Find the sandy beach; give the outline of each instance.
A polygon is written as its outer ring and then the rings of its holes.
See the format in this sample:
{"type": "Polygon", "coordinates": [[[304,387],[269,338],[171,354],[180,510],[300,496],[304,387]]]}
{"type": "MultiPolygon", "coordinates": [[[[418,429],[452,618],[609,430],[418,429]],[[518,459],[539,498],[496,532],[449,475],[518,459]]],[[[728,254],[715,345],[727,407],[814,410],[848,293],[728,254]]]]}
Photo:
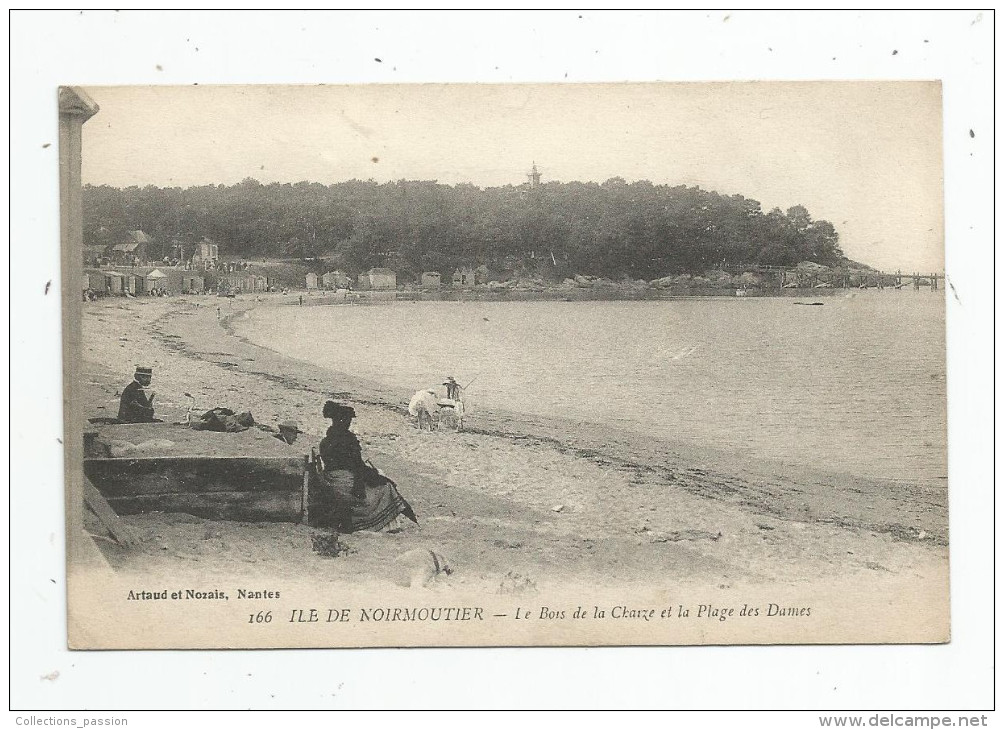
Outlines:
{"type": "Polygon", "coordinates": [[[351,552],[334,560],[312,552],[310,527],[291,524],[250,524],[157,513],[125,517],[142,541],[139,548],[126,552],[99,536],[97,541],[113,566],[126,574],[277,577],[327,583],[396,580],[396,557],[417,547],[447,555],[456,571],[433,587],[437,592],[459,587],[499,594],[543,591],[573,584],[650,584],[659,580],[727,589],[739,585],[807,586],[825,583],[861,586],[906,583],[921,591],[944,592],[948,571],[947,500],[920,499],[908,486],[770,465],[582,423],[508,413],[476,413],[463,433],[418,431],[406,414],[409,393],[385,392],[374,373],[335,373],[250,343],[239,335],[242,318],[254,317],[255,307],[281,306],[282,297],[236,300],[194,297],[161,299],[110,299],[84,305],[84,411],[87,416],[115,415],[119,394],[139,362],[153,367],[159,417],[180,421],[193,397],[198,411],[218,406],[251,411],[258,422],[272,425],[292,417],[306,432],[297,443],[305,452],[324,435],[321,404],[330,397],[354,405],[358,415],[353,427],[368,458],[395,479],[421,521],[393,533],[358,533],[341,538],[351,552]]]}

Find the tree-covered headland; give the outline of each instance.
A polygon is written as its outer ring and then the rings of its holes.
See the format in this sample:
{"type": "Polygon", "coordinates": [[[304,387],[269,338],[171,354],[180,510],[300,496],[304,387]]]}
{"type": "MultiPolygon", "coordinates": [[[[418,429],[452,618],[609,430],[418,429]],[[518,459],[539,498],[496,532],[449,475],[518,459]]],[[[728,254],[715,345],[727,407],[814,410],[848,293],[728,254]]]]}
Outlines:
{"type": "Polygon", "coordinates": [[[805,260],[832,267],[846,264],[834,226],[826,220],[815,220],[803,205],[764,211],[758,201],[738,195],[724,195],[696,187],[657,185],[644,181],[630,183],[615,177],[603,183],[561,182],[482,188],[469,184],[446,185],[431,181],[402,180],[388,183],[355,180],[329,185],[315,183],[263,184],[251,178],[234,185],[210,185],[185,188],[88,186],[84,187],[84,242],[93,245],[117,242],[130,230],[144,230],[165,253],[174,242],[208,237],[217,243],[224,259],[324,258],[326,266],[356,273],[379,265],[395,269],[399,281],[415,280],[423,271],[440,271],[446,278],[455,268],[485,266],[502,277],[525,272],[557,280],[572,275],[651,280],[676,274],[697,274],[711,269],[749,265],[792,266],[805,260]]]}

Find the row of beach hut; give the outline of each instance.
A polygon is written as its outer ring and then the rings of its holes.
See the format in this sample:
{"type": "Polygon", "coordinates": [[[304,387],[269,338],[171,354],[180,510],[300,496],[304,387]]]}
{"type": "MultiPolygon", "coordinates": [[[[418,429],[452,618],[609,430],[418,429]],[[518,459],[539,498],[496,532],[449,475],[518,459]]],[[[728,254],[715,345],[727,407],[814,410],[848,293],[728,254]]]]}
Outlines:
{"type": "MultiPolygon", "coordinates": [[[[377,267],[358,275],[355,282],[356,288],[364,290],[392,290],[397,288],[397,275],[392,269],[377,267]]],[[[306,274],[305,280],[306,288],[310,290],[318,288],[332,290],[353,288],[353,278],[344,272],[336,270],[319,276],[312,272],[306,274]]]]}
{"type": "MultiPolygon", "coordinates": [[[[318,289],[332,290],[352,288],[354,284],[358,288],[364,290],[392,290],[397,288],[397,275],[392,269],[378,267],[359,274],[354,283],[350,274],[337,270],[319,276],[312,272],[306,275],[305,282],[307,290],[318,289]]],[[[451,279],[453,286],[470,286],[487,282],[488,274],[487,267],[482,266],[478,268],[464,267],[455,271],[451,279]]],[[[420,285],[426,288],[439,288],[442,283],[441,273],[437,271],[428,271],[421,274],[420,285]]]]}
{"type": "Polygon", "coordinates": [[[219,276],[218,281],[219,287],[224,290],[246,293],[265,292],[278,286],[276,281],[266,276],[243,272],[232,274],[219,276]]]}
{"type": "Polygon", "coordinates": [[[85,269],[82,285],[84,291],[89,290],[99,294],[122,295],[127,293],[134,295],[146,294],[156,290],[166,290],[174,293],[195,292],[201,293],[205,288],[205,277],[186,272],[169,269],[167,273],[159,269],[155,268],[147,271],[134,270],[123,272],[110,269],[85,269]]]}

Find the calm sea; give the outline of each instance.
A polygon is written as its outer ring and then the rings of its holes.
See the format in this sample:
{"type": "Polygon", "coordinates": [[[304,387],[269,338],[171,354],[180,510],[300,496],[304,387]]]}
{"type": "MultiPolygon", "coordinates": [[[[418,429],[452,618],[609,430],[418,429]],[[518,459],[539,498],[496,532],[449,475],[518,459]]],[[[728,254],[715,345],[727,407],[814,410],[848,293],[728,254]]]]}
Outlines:
{"type": "Polygon", "coordinates": [[[406,302],[366,306],[281,307],[258,310],[239,327],[252,340],[304,360],[378,381],[399,392],[404,403],[416,389],[439,385],[447,374],[466,384],[470,410],[495,408],[615,424],[618,428],[673,440],[830,470],[933,484],[946,476],[945,298],[939,293],[886,290],[825,297],[823,306],[799,306],[790,298],[709,299],[612,302],[406,302]]]}

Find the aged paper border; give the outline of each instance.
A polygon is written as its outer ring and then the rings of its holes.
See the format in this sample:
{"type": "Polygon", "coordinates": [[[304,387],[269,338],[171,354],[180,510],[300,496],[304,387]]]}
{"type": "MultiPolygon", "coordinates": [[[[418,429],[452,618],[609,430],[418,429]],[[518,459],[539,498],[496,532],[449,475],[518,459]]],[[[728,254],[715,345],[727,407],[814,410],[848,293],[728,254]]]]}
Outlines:
{"type": "MultiPolygon", "coordinates": [[[[955,582],[959,578],[960,574],[959,570],[960,566],[957,556],[959,550],[966,550],[972,547],[972,543],[966,540],[965,535],[959,529],[956,524],[955,519],[956,509],[958,500],[956,498],[958,494],[953,494],[953,500],[952,504],[953,508],[953,581],[953,605],[957,611],[961,608],[965,614],[965,603],[960,607],[957,594],[958,591],[955,582]]],[[[952,123],[952,115],[955,105],[958,101],[958,97],[953,97],[947,90],[946,95],[946,138],[948,138],[951,132],[950,127],[952,123]]],[[[947,186],[950,196],[952,192],[951,180],[953,175],[952,164],[955,159],[950,152],[946,159],[946,171],[949,182],[947,186]]],[[[540,68],[531,68],[524,69],[528,75],[524,78],[518,80],[557,80],[550,76],[543,77],[532,75],[539,72],[540,68]]],[[[878,76],[883,77],[889,77],[894,72],[892,68],[887,70],[885,65],[874,63],[875,67],[870,70],[878,76]],[[884,70],[885,73],[879,72],[884,70]]],[[[121,79],[122,81],[135,82],[153,82],[157,76],[151,77],[150,73],[140,78],[135,74],[130,77],[121,79]]],[[[637,66],[633,69],[634,73],[630,75],[626,74],[616,75],[612,77],[618,80],[622,78],[626,78],[630,77],[634,79],[645,80],[644,72],[639,72],[637,66]]],[[[362,68],[356,71],[358,77],[346,78],[342,80],[365,80],[367,74],[361,63],[362,68]]],[[[950,243],[948,253],[950,259],[949,264],[950,276],[955,264],[953,260],[956,252],[953,250],[953,246],[950,243]]],[[[275,80],[273,76],[269,76],[269,71],[262,69],[259,73],[261,80],[275,80]]],[[[954,445],[956,441],[955,434],[955,423],[951,423],[950,428],[952,435],[951,441],[954,445]]],[[[36,310],[36,314],[44,314],[49,315],[49,318],[42,321],[51,321],[51,311],[41,310],[36,310]]],[[[853,52],[850,48],[853,44],[853,39],[847,39],[848,52],[853,59],[853,52]]],[[[21,545],[16,545],[12,553],[12,558],[14,558],[20,553],[21,545]]],[[[972,291],[974,287],[965,287],[965,284],[959,284],[956,288],[962,288],[964,292],[972,291]]],[[[974,292],[972,301],[977,305],[980,303],[979,294],[974,292]]],[[[21,292],[13,288],[17,285],[12,280],[12,297],[21,292]]],[[[21,263],[16,256],[17,252],[12,250],[12,258],[14,263],[21,263]]],[[[537,662],[541,661],[541,654],[534,651],[534,661],[537,662]]],[[[709,78],[714,77],[714,74],[701,74],[696,77],[703,78],[709,78]]],[[[15,411],[14,416],[15,420],[20,416],[24,416],[24,412],[15,411]]],[[[950,387],[952,394],[949,398],[955,398],[955,389],[950,382],[950,387]]],[[[600,78],[593,75],[587,80],[605,80],[605,78],[600,78]]],[[[741,656],[745,653],[740,650],[734,650],[735,656],[741,656]]],[[[953,206],[951,203],[946,209],[951,217],[953,206]]],[[[623,68],[611,68],[606,70],[612,71],[615,74],[623,68]]],[[[427,78],[423,80],[446,80],[441,76],[437,78],[427,78]]],[[[953,474],[953,479],[955,479],[957,467],[952,464],[953,474]]],[[[896,21],[891,19],[889,29],[896,25],[896,21]]],[[[52,232],[44,224],[40,227],[47,232],[52,232]]],[[[911,77],[926,77],[923,72],[911,77]]],[[[979,480],[980,475],[978,471],[972,476],[979,480]]],[[[770,70],[765,70],[763,75],[771,75],[770,70]]],[[[15,463],[15,474],[18,473],[19,466],[15,463]]],[[[962,567],[962,571],[963,579],[964,579],[966,567],[962,567]]],[[[787,654],[792,655],[796,653],[787,649],[787,654]]],[[[16,601],[19,600],[16,592],[13,599],[16,601]]],[[[693,650],[688,659],[694,659],[693,650]]],[[[232,80],[249,80],[244,77],[239,79],[229,79],[232,80]]],[[[466,80],[468,79],[453,78],[449,80],[466,80]]],[[[702,68],[707,68],[709,64],[702,64],[702,68]]],[[[574,653],[574,650],[562,650],[562,653],[570,651],[574,653]]],[[[17,571],[14,571],[14,578],[18,577],[17,571]]],[[[746,67],[751,69],[756,67],[755,64],[751,66],[746,67]]],[[[960,642],[960,638],[956,636],[956,643],[960,642]]],[[[954,270],[960,270],[967,271],[963,267],[954,270]]],[[[96,77],[93,81],[87,80],[89,82],[97,82],[96,77]]],[[[951,148],[946,139],[947,148],[951,148]]],[[[959,279],[957,276],[957,281],[963,281],[966,279],[959,279]]],[[[620,38],[624,42],[629,39],[620,38]]],[[[108,80],[103,76],[101,76],[102,80],[108,80]]],[[[737,72],[733,69],[733,76],[737,72]]],[[[287,78],[278,80],[291,80],[287,78]]],[[[494,80],[506,80],[504,79],[491,79],[494,80]]],[[[50,126],[52,123],[44,123],[50,126]]],[[[950,224],[950,236],[952,230],[950,224]]],[[[950,309],[950,321],[952,315],[950,309]]],[[[58,317],[58,311],[54,314],[58,317]]],[[[56,546],[58,546],[58,540],[56,540],[56,546]]],[[[222,80],[221,77],[215,80],[222,80]]],[[[12,271],[15,267],[12,264],[12,271]]],[[[859,651],[864,652],[863,648],[859,651]]],[[[860,75],[860,71],[859,73],[853,75],[860,75]]],[[[481,79],[485,81],[490,79],[481,79]]],[[[851,70],[846,72],[852,73],[851,70]]],[[[751,71],[747,70],[747,74],[751,71]]],[[[23,575],[20,577],[28,577],[23,575]]],[[[775,74],[778,72],[775,69],[775,74]]],[[[40,304],[39,309],[42,309],[40,304]]],[[[950,341],[950,346],[953,344],[950,341]]],[[[25,547],[29,546],[26,543],[25,547]]],[[[857,669],[860,669],[859,664],[857,669]]],[[[56,522],[61,521],[57,519],[56,522]]],[[[542,655],[546,657],[548,655],[542,655]]],[[[663,77],[666,78],[665,74],[663,77]]],[[[50,298],[48,301],[51,302],[50,298]]],[[[733,650],[728,651],[733,652],[733,650]]]]}

